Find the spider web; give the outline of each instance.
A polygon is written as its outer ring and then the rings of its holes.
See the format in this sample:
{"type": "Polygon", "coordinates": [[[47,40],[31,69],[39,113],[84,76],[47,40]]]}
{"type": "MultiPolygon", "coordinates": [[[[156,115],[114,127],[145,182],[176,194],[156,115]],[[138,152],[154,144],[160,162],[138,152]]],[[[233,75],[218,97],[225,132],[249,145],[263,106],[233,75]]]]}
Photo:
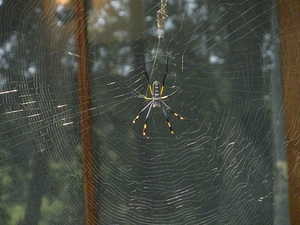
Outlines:
{"type": "MultiPolygon", "coordinates": [[[[268,1],[218,1],[198,0],[176,1],[130,0],[98,1],[88,1],[88,25],[90,80],[91,88],[93,141],[98,220],[96,224],[282,224],[288,221],[283,140],[282,103],[278,62],[277,3],[268,1]],[[175,135],[171,136],[162,109],[153,108],[148,121],[147,138],[141,137],[146,111],[134,125],[132,121],[147,102],[136,95],[141,94],[150,96],[144,71],[146,66],[151,84],[155,80],[162,81],[166,68],[167,56],[169,60],[168,73],[165,84],[164,95],[178,91],[164,102],[188,121],[182,121],[168,113],[175,135]]],[[[71,1],[12,1],[4,0],[0,2],[1,28],[0,64],[1,124],[1,186],[0,193],[3,200],[0,206],[1,224],[84,224],[82,172],[79,121],[76,71],[78,55],[75,48],[75,29],[74,8],[71,1]]]]}

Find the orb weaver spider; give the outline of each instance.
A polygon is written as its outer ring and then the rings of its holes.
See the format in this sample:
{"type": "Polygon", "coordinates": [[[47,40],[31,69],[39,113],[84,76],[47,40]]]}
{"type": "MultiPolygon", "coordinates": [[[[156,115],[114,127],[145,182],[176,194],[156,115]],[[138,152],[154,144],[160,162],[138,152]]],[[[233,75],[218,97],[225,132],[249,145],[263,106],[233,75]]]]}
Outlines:
{"type": "Polygon", "coordinates": [[[148,97],[144,95],[139,94],[138,96],[139,98],[143,98],[148,101],[150,101],[138,114],[133,121],[134,125],[139,118],[142,113],[148,108],[149,108],[145,118],[142,135],[145,137],[146,136],[147,126],[147,122],[152,108],[162,108],[163,113],[170,131],[171,135],[174,135],[174,131],[169,120],[167,115],[167,111],[171,112],[173,115],[181,120],[187,120],[181,116],[177,113],[173,111],[172,110],[164,101],[177,92],[178,89],[172,93],[168,95],[162,96],[164,89],[165,81],[168,74],[168,57],[167,60],[166,65],[166,69],[161,85],[159,81],[154,81],[152,85],[150,83],[148,73],[147,74],[145,63],[144,66],[144,73],[147,79],[148,87],[151,97],[148,97]]]}

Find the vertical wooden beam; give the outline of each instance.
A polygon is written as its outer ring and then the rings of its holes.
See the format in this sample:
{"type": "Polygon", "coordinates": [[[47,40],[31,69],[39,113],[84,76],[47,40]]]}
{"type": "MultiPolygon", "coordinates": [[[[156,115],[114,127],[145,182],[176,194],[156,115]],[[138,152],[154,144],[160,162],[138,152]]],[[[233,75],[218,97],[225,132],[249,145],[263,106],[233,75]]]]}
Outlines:
{"type": "Polygon", "coordinates": [[[287,149],[288,173],[289,191],[290,213],[290,220],[292,225],[299,224],[300,218],[300,0],[281,0],[279,3],[279,24],[281,40],[281,55],[282,61],[283,83],[284,102],[285,120],[285,125],[287,149]]]}
{"type": "Polygon", "coordinates": [[[80,121],[80,130],[82,145],[83,178],[84,186],[84,198],[85,220],[85,225],[92,225],[96,224],[97,220],[96,209],[95,192],[94,169],[93,157],[92,140],[91,115],[90,112],[91,107],[90,94],[89,74],[88,61],[88,52],[87,29],[87,16],[86,12],[87,12],[84,0],[76,0],[75,2],[76,34],[76,44],[78,59],[78,95],[79,99],[80,121]]]}

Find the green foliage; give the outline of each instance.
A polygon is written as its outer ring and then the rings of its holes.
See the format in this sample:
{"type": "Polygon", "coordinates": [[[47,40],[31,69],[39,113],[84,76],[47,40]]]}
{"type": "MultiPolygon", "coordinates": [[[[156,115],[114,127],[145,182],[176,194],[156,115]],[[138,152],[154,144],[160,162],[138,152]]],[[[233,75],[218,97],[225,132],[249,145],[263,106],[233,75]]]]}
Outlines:
{"type": "Polygon", "coordinates": [[[3,225],[10,224],[8,223],[9,221],[9,214],[7,209],[3,203],[1,203],[0,206],[0,224],[3,225]]]}
{"type": "Polygon", "coordinates": [[[25,210],[24,204],[18,204],[20,205],[15,205],[11,207],[7,207],[10,217],[9,223],[7,224],[13,225],[17,225],[20,220],[24,218],[25,210]]]}

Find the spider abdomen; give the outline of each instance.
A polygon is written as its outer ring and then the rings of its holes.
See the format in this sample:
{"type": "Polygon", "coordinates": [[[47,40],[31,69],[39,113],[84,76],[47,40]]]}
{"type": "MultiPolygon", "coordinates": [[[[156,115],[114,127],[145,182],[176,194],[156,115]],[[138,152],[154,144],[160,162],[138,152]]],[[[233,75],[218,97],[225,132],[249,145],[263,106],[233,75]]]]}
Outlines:
{"type": "Polygon", "coordinates": [[[152,108],[161,108],[163,112],[163,114],[166,119],[168,128],[169,128],[171,135],[174,135],[174,131],[169,120],[167,115],[167,111],[173,114],[173,115],[181,120],[185,120],[186,119],[182,117],[171,109],[164,101],[174,94],[175,94],[178,89],[172,93],[167,95],[163,96],[165,80],[168,73],[168,60],[167,58],[166,71],[163,78],[162,85],[161,85],[159,81],[154,81],[151,86],[149,81],[149,77],[146,69],[146,67],[144,72],[148,82],[148,88],[151,95],[151,97],[148,97],[144,95],[139,94],[139,97],[149,101],[147,105],[143,108],[135,118],[133,121],[134,124],[139,119],[141,114],[148,108],[148,110],[146,115],[142,134],[145,138],[146,135],[147,127],[147,121],[150,114],[152,108]]]}
{"type": "Polygon", "coordinates": [[[153,99],[155,100],[159,100],[161,95],[161,93],[160,95],[161,87],[160,82],[156,81],[154,81],[153,84],[153,99]]]}
{"type": "Polygon", "coordinates": [[[154,100],[153,103],[152,107],[155,108],[160,108],[161,107],[161,103],[160,100],[154,100]]]}

